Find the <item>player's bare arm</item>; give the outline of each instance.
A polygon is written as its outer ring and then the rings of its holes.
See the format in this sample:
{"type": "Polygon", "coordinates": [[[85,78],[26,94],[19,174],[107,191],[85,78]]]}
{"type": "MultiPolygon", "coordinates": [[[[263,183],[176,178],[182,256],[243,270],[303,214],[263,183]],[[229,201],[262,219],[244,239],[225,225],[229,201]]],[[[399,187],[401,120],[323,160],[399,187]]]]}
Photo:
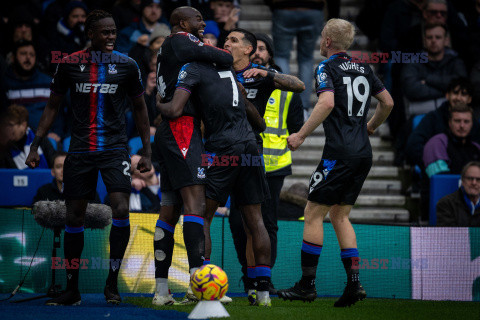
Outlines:
{"type": "Polygon", "coordinates": [[[275,88],[282,90],[295,92],[298,93],[305,91],[305,85],[301,80],[294,76],[285,74],[277,73],[270,71],[262,69],[254,68],[245,71],[243,74],[245,78],[272,77],[275,83],[275,88]]]}
{"type": "Polygon", "coordinates": [[[298,132],[291,135],[287,138],[288,146],[293,152],[304,142],[305,138],[309,136],[328,116],[334,108],[334,92],[326,91],[320,94],[317,102],[309,118],[298,132]]]}
{"type": "Polygon", "coordinates": [[[31,145],[30,150],[25,162],[26,165],[31,168],[34,168],[38,166],[40,161],[40,157],[38,153],[38,148],[42,139],[46,136],[56,117],[61,103],[63,99],[63,96],[52,93],[41,117],[35,137],[31,145]]]}
{"type": "Polygon", "coordinates": [[[145,155],[141,157],[138,163],[137,168],[141,173],[150,171],[152,166],[151,161],[151,156],[150,131],[150,126],[148,118],[148,114],[147,109],[143,95],[132,99],[133,107],[134,105],[133,114],[135,123],[142,141],[143,146],[145,155]]]}
{"type": "Polygon", "coordinates": [[[187,91],[182,89],[177,88],[174,93],[174,95],[171,101],[167,103],[157,103],[157,107],[162,115],[172,119],[181,116],[184,108],[191,94],[187,91]]]}
{"type": "Polygon", "coordinates": [[[379,102],[377,106],[376,110],[373,116],[367,124],[367,130],[369,135],[372,135],[379,126],[386,120],[393,108],[394,102],[391,96],[387,90],[383,90],[383,91],[376,95],[375,97],[379,102]]]}

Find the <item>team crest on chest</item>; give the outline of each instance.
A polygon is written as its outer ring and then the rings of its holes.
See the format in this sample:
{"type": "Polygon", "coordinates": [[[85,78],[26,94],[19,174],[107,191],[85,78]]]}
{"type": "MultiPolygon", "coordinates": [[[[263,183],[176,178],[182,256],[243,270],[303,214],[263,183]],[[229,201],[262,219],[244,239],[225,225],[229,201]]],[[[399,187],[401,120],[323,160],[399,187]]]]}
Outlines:
{"type": "Polygon", "coordinates": [[[108,73],[111,74],[117,74],[116,64],[108,64],[108,73]]]}
{"type": "Polygon", "coordinates": [[[81,72],[83,72],[85,68],[85,65],[82,64],[78,67],[80,67],[81,72]]]}

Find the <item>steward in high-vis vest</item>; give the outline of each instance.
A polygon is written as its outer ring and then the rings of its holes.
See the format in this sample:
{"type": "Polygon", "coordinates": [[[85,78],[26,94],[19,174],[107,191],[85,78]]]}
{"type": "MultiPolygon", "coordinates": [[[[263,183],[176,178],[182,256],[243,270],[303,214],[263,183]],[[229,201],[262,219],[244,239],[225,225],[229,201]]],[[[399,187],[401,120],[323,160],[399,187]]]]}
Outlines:
{"type": "Polygon", "coordinates": [[[263,153],[267,179],[270,191],[270,199],[265,201],[262,205],[262,214],[266,228],[271,240],[271,267],[275,263],[277,248],[277,237],[276,235],[278,228],[277,222],[278,218],[278,204],[285,177],[292,174],[292,155],[287,146],[287,138],[290,134],[299,131],[303,124],[303,105],[299,94],[285,91],[275,90],[271,95],[266,106],[264,117],[266,124],[266,129],[261,135],[263,139],[263,153]]]}

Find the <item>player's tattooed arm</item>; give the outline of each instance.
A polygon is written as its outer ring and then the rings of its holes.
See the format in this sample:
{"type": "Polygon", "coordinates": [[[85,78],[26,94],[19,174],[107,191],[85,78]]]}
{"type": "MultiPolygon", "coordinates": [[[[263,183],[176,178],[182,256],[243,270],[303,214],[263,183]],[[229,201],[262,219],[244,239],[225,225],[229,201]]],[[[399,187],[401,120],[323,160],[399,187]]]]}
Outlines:
{"type": "Polygon", "coordinates": [[[190,96],[190,92],[180,88],[177,88],[174,93],[174,95],[171,101],[167,103],[164,103],[157,101],[157,107],[161,114],[161,115],[171,119],[176,118],[182,115],[184,107],[186,104],[190,96]]]}
{"type": "Polygon", "coordinates": [[[299,79],[297,77],[285,74],[277,73],[268,70],[256,68],[252,68],[247,70],[243,73],[244,78],[257,78],[261,77],[273,79],[275,84],[275,88],[286,91],[290,91],[299,93],[305,91],[305,86],[303,82],[299,79]]]}
{"type": "Polygon", "coordinates": [[[58,113],[59,108],[64,96],[55,94],[56,93],[51,92],[50,97],[42,115],[37,129],[36,135],[30,147],[30,151],[26,159],[25,164],[31,168],[34,168],[38,166],[40,161],[40,157],[38,153],[38,148],[42,140],[46,136],[56,117],[58,113]]]}
{"type": "Polygon", "coordinates": [[[299,93],[304,91],[305,90],[305,86],[303,82],[301,80],[294,76],[286,74],[279,73],[275,73],[271,71],[269,71],[268,70],[269,76],[273,76],[273,79],[275,83],[275,87],[278,89],[286,91],[290,91],[299,93]]]}

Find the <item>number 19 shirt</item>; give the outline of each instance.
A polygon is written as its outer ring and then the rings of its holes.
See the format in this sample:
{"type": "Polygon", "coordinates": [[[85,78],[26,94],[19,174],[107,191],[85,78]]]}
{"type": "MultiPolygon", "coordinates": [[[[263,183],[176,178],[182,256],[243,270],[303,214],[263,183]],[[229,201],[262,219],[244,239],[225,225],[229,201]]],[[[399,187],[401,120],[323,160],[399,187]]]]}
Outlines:
{"type": "Polygon", "coordinates": [[[323,153],[323,159],[346,159],[372,157],[372,151],[367,131],[367,116],[372,96],[381,92],[386,89],[381,82],[373,72],[368,64],[352,62],[352,58],[345,53],[337,53],[319,64],[315,71],[316,89],[317,95],[327,91],[334,92],[335,107],[323,123],[326,138],[326,142],[323,153]]]}

